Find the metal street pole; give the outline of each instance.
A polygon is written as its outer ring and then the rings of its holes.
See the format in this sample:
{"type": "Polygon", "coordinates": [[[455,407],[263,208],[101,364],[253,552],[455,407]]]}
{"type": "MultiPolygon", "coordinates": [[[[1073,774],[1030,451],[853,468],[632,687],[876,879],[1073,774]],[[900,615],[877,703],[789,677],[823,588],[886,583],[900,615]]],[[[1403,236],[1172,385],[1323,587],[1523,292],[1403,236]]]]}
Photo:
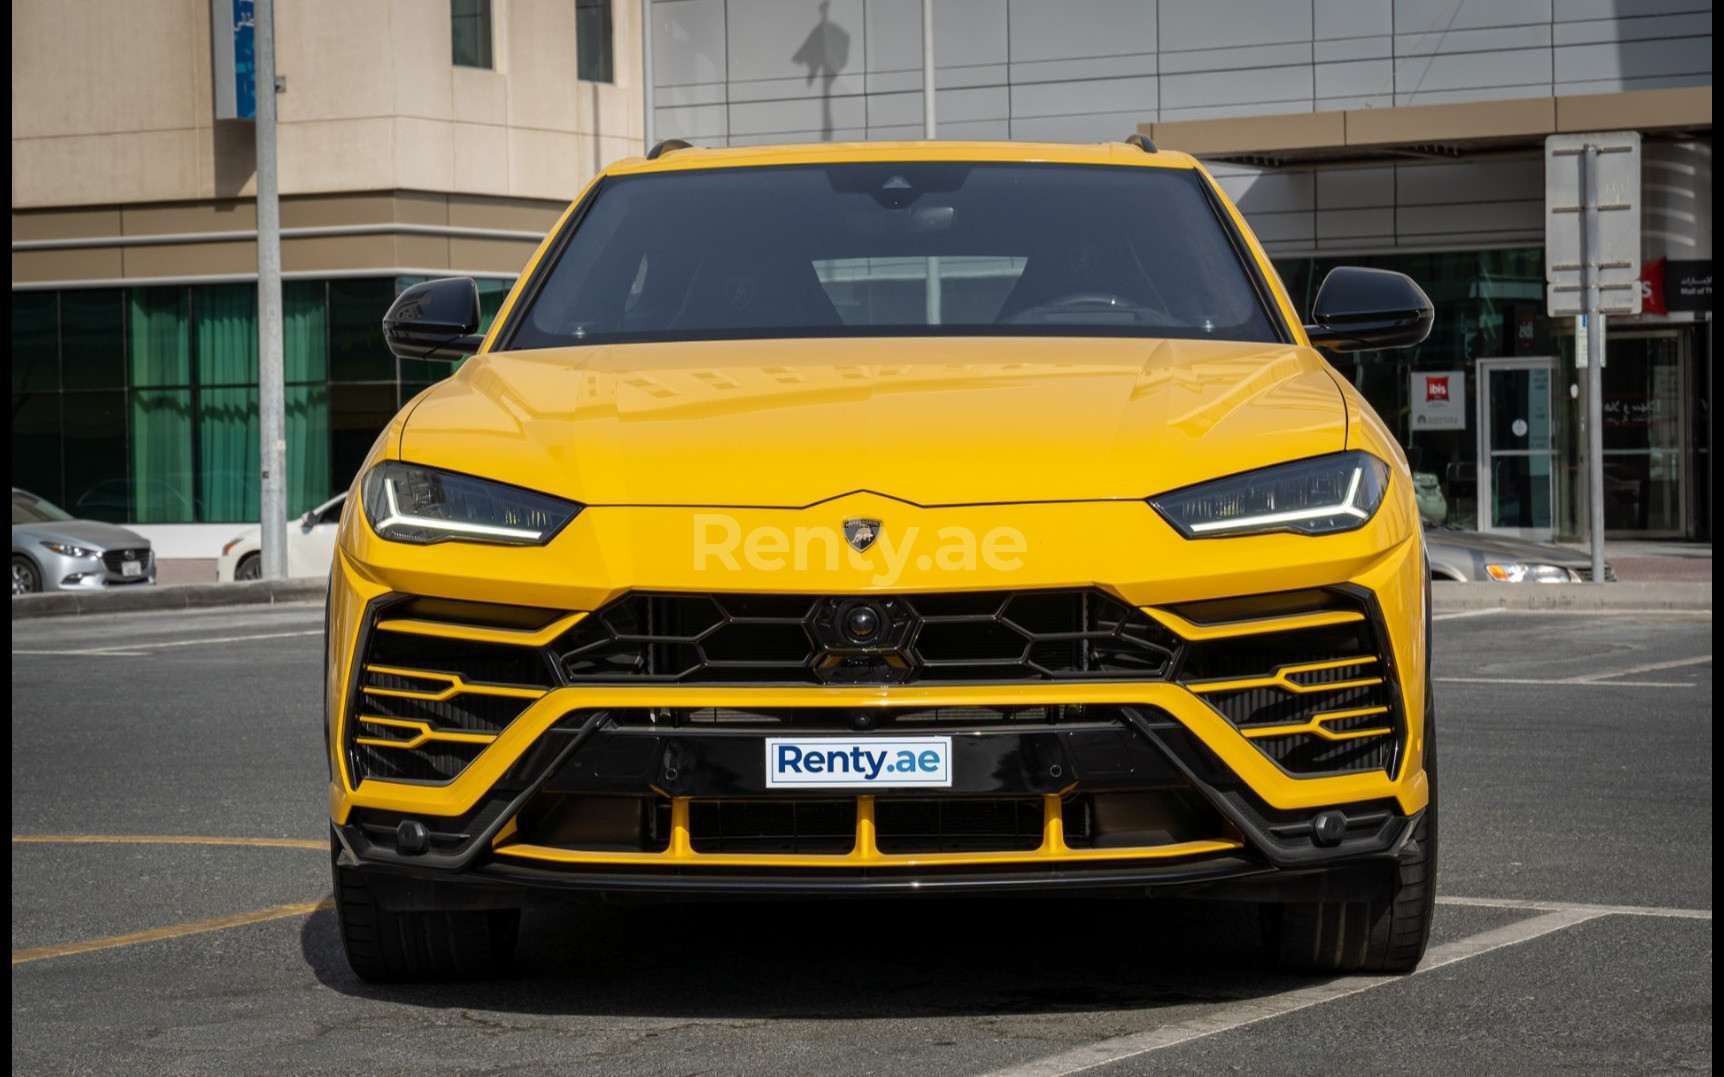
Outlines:
{"type": "Polygon", "coordinates": [[[261,578],[278,579],[286,577],[286,448],[284,436],[284,377],[279,198],[276,153],[276,84],[273,27],[273,0],[254,0],[256,201],[258,264],[258,339],[260,471],[261,578]]]}
{"type": "MultiPolygon", "coordinates": [[[[922,0],[924,131],[924,139],[930,140],[936,139],[936,74],[934,40],[933,0],[922,0]]],[[[943,302],[940,258],[934,254],[926,259],[926,320],[929,325],[941,324],[943,316],[943,302]]]]}
{"type": "Polygon", "coordinates": [[[1604,497],[1602,415],[1603,317],[1600,312],[1599,275],[1599,236],[1598,145],[1588,143],[1581,154],[1580,186],[1582,214],[1581,244],[1585,315],[1587,330],[1587,440],[1588,510],[1592,581],[1604,583],[1604,497]]]}
{"type": "Polygon", "coordinates": [[[653,43],[652,0],[642,0],[641,8],[643,115],[643,149],[650,149],[655,142],[655,89],[653,43]]]}
{"type": "Polygon", "coordinates": [[[922,0],[924,131],[924,139],[931,140],[936,137],[936,76],[934,44],[933,0],[922,0]]]}

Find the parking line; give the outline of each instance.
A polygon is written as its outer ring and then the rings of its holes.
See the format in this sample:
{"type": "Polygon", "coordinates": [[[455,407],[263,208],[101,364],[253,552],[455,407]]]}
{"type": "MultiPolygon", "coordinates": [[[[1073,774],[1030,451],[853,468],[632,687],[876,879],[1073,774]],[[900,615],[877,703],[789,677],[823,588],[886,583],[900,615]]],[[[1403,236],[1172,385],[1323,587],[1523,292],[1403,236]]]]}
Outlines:
{"type": "Polygon", "coordinates": [[[1472,898],[1455,896],[1440,896],[1435,900],[1441,905],[1519,909],[1542,911],[1586,911],[1606,915],[1616,915],[1713,920],[1712,910],[1641,906],[1603,905],[1582,903],[1571,903],[1516,899],[1472,898]]]}
{"type": "Polygon", "coordinates": [[[1696,687],[1696,682],[1660,682],[1593,680],[1580,680],[1572,678],[1548,679],[1468,677],[1433,677],[1436,683],[1449,683],[1583,687],[1688,688],[1696,687]]]}
{"type": "Polygon", "coordinates": [[[10,653],[17,655],[119,656],[139,656],[145,653],[142,648],[154,649],[259,640],[322,635],[322,628],[309,630],[156,642],[128,643],[122,648],[118,647],[44,650],[40,649],[22,650],[15,649],[10,653]]]}
{"type": "Polygon", "coordinates": [[[1442,621],[1491,615],[1509,612],[1503,607],[1488,608],[1436,614],[1432,616],[1431,621],[1442,621]]]}
{"type": "Polygon", "coordinates": [[[298,916],[333,907],[333,899],[327,897],[321,900],[270,907],[232,915],[215,917],[147,930],[80,941],[12,951],[12,964],[16,965],[51,958],[103,950],[208,932],[298,916]]]}
{"type": "Polygon", "coordinates": [[[1516,945],[1608,914],[1585,908],[1564,908],[1429,949],[1416,971],[1404,976],[1349,976],[1275,995],[1245,1000],[1204,1015],[1161,1027],[1097,1042],[1034,1061],[994,1071],[984,1077],[1060,1077],[1133,1058],[1394,983],[1509,946],[1516,945]]]}
{"type": "Polygon", "coordinates": [[[1591,683],[1605,679],[1634,674],[1651,672],[1713,662],[1709,654],[1687,658],[1639,665],[1619,670],[1589,674],[1572,678],[1577,683],[1591,683]]]}
{"type": "Polygon", "coordinates": [[[328,851],[328,841],[288,838],[167,835],[94,835],[72,834],[14,834],[11,841],[15,844],[156,844],[179,845],[215,845],[293,848],[328,851]]]}

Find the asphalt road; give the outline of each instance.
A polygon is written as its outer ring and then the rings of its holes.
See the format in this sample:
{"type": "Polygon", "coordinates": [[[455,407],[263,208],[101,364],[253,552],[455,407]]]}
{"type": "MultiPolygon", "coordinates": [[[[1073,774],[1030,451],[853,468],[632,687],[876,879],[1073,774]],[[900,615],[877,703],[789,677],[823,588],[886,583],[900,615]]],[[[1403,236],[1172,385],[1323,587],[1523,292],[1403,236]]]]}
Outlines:
{"type": "Polygon", "coordinates": [[[199,1073],[984,1074],[1683,1073],[1712,1071],[1712,647],[1710,614],[1457,614],[1436,626],[1444,815],[1436,937],[1424,967],[1409,978],[1300,979],[1264,970],[1250,909],[1192,902],[1097,901],[759,904],[604,907],[527,914],[516,980],[439,988],[366,986],[346,969],[330,913],[318,691],[321,611],[313,606],[14,622],[12,691],[13,1071],[23,1073],[199,1073]]]}

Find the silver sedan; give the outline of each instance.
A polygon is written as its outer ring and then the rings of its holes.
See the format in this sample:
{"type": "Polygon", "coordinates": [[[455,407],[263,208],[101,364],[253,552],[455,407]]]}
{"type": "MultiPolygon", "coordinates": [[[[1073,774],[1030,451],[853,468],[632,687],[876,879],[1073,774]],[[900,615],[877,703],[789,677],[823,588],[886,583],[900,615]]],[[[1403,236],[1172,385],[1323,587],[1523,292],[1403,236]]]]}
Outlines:
{"type": "Polygon", "coordinates": [[[134,532],[109,523],[76,519],[51,503],[25,491],[12,488],[12,594],[17,595],[45,591],[83,590],[154,584],[156,568],[150,542],[134,532]]]}
{"type": "MultiPolygon", "coordinates": [[[[1591,577],[1590,554],[1573,548],[1507,536],[1426,526],[1424,533],[1432,580],[1520,583],[1560,583],[1589,581],[1591,577]]],[[[1606,581],[1616,580],[1615,572],[1605,564],[1606,581]]]]}

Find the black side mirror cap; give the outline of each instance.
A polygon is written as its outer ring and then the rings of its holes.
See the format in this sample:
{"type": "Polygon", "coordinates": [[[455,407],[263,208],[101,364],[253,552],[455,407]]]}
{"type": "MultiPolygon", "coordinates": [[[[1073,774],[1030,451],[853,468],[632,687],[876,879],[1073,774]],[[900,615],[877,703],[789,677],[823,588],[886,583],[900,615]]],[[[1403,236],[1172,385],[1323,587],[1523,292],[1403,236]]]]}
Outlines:
{"type": "Polygon", "coordinates": [[[479,298],[475,281],[470,278],[444,278],[425,282],[409,287],[396,299],[383,319],[384,336],[391,352],[398,358],[458,360],[478,352],[484,338],[477,333],[481,318],[479,298]]]}
{"type": "Polygon", "coordinates": [[[1398,272],[1358,267],[1337,267],[1326,276],[1319,290],[1311,313],[1315,324],[1304,327],[1314,346],[1341,352],[1350,352],[1415,346],[1427,338],[1435,318],[1431,301],[1412,279],[1398,272]]]}

